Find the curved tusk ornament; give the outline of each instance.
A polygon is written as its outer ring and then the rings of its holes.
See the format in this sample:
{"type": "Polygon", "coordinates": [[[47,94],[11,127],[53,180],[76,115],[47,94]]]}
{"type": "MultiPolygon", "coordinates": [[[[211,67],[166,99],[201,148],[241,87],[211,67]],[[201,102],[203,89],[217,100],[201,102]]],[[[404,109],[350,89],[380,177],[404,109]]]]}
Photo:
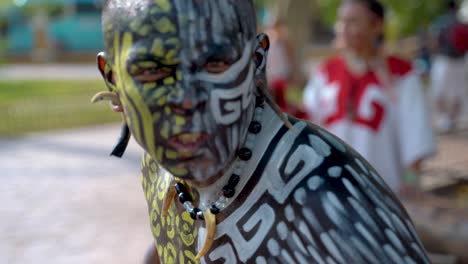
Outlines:
{"type": "Polygon", "coordinates": [[[169,186],[167,192],[167,193],[163,202],[162,209],[162,216],[165,217],[168,215],[169,209],[172,203],[176,198],[177,197],[177,193],[174,187],[173,186],[175,182],[174,180],[169,186]]]}
{"type": "Polygon", "coordinates": [[[102,101],[111,101],[112,103],[112,104],[120,106],[122,104],[118,95],[116,92],[102,91],[93,96],[91,100],[92,103],[96,103],[102,101]]]}
{"type": "Polygon", "coordinates": [[[201,259],[204,256],[208,253],[211,248],[214,241],[217,229],[216,222],[216,216],[208,209],[204,213],[206,231],[206,235],[204,245],[195,258],[197,260],[201,259]]]}

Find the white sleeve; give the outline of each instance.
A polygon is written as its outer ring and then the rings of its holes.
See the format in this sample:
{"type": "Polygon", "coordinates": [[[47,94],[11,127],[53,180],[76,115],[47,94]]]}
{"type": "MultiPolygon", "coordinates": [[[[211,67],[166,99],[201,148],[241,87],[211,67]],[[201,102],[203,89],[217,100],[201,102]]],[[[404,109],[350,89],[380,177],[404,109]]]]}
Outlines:
{"type": "Polygon", "coordinates": [[[319,71],[315,71],[311,76],[305,88],[304,93],[303,100],[303,104],[308,115],[312,122],[317,122],[320,120],[320,94],[322,90],[326,83],[324,74],[319,71]]]}
{"type": "Polygon", "coordinates": [[[398,129],[400,148],[400,155],[404,166],[407,167],[419,160],[424,159],[433,154],[436,149],[434,136],[431,124],[431,116],[426,97],[423,90],[422,82],[416,74],[411,73],[401,79],[398,85],[398,99],[399,97],[398,120],[399,124],[398,129]]]}

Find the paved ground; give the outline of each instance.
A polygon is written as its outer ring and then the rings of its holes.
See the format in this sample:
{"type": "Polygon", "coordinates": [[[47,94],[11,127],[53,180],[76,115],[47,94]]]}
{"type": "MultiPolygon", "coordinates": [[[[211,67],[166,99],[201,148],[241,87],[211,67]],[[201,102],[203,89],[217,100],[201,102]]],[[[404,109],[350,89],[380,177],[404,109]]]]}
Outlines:
{"type": "MultiPolygon", "coordinates": [[[[438,151],[437,155],[430,159],[425,168],[425,174],[426,178],[431,178],[425,180],[425,185],[437,185],[441,182],[446,181],[447,178],[456,178],[468,179],[468,128],[457,132],[441,136],[438,139],[438,151]]],[[[468,201],[466,201],[466,205],[468,206],[468,201]]]]}
{"type": "Polygon", "coordinates": [[[144,198],[140,187],[139,170],[139,149],[133,144],[123,160],[109,158],[108,154],[120,129],[114,126],[57,132],[45,135],[32,135],[26,138],[0,142],[0,166],[2,173],[0,180],[0,263],[4,264],[45,263],[56,264],[69,263],[141,263],[142,257],[151,240],[144,198]]]}
{"type": "Polygon", "coordinates": [[[100,75],[96,65],[90,64],[50,64],[38,65],[18,64],[20,65],[12,64],[0,66],[0,80],[23,80],[27,79],[38,80],[92,80],[99,79],[100,75]]]}

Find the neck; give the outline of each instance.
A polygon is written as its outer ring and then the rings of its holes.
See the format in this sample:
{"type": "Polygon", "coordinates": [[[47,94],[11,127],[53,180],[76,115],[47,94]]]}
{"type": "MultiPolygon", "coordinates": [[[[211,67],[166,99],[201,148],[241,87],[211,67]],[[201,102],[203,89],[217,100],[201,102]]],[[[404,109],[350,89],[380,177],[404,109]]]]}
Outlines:
{"type": "Polygon", "coordinates": [[[371,51],[370,49],[369,51],[361,52],[351,51],[347,51],[344,53],[344,57],[348,66],[350,71],[355,74],[363,74],[372,68],[376,65],[377,61],[379,61],[379,55],[377,50],[371,51]]]}
{"type": "Polygon", "coordinates": [[[349,50],[348,53],[349,53],[353,56],[365,61],[369,61],[372,60],[378,56],[378,49],[374,47],[367,47],[369,48],[358,50],[349,50]]]}
{"type": "Polygon", "coordinates": [[[229,159],[228,164],[225,169],[213,176],[204,181],[190,180],[182,180],[191,187],[196,189],[200,189],[216,185],[217,182],[223,181],[223,180],[229,172],[236,161],[236,157],[235,155],[229,159]]]}
{"type": "MultiPolygon", "coordinates": [[[[240,180],[236,187],[235,196],[227,200],[226,207],[233,201],[234,201],[239,194],[246,185],[256,168],[260,158],[265,151],[269,143],[268,138],[269,131],[273,130],[273,127],[282,124],[272,109],[266,104],[265,104],[261,119],[259,120],[262,124],[262,128],[259,134],[256,135],[255,139],[255,143],[251,150],[253,154],[251,159],[242,163],[240,174],[236,169],[239,161],[239,159],[235,159],[230,165],[228,169],[219,178],[207,185],[202,185],[192,188],[199,194],[199,207],[203,207],[211,204],[217,201],[222,194],[222,189],[229,181],[233,173],[239,174],[240,180]]],[[[190,186],[191,182],[187,182],[190,186]]]]}

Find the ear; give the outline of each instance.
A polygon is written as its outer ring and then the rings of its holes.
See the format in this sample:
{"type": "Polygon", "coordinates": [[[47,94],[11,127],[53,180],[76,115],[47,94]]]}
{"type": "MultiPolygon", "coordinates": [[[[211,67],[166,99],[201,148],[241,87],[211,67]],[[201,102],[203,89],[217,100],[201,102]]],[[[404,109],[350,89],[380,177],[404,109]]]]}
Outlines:
{"type": "Polygon", "coordinates": [[[262,33],[257,36],[256,41],[256,46],[254,52],[254,59],[256,66],[256,75],[260,74],[265,73],[266,69],[267,58],[268,52],[270,46],[270,42],[268,36],[264,33],[262,33]]]}
{"type": "Polygon", "coordinates": [[[117,91],[116,86],[114,75],[112,68],[107,60],[105,52],[100,52],[97,56],[97,65],[100,72],[102,76],[109,91],[113,91],[115,92],[117,91]]]}

